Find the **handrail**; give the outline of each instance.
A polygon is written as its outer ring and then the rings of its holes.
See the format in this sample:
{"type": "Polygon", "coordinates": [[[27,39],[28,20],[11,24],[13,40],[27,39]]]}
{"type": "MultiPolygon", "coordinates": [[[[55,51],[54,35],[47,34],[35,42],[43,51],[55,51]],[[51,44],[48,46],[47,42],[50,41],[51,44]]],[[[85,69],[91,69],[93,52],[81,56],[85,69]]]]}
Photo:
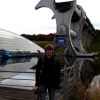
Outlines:
{"type": "Polygon", "coordinates": [[[62,72],[69,69],[75,68],[75,66],[70,66],[72,67],[68,67],[61,70],[62,72]]]}

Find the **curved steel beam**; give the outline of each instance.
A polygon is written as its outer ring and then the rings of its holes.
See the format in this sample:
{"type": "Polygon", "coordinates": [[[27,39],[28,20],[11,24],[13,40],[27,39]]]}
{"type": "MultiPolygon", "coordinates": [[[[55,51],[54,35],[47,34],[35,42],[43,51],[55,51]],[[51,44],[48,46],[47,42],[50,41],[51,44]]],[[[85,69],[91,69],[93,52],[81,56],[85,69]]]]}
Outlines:
{"type": "Polygon", "coordinates": [[[35,9],[38,9],[42,7],[46,7],[51,9],[53,11],[55,19],[56,19],[57,31],[57,33],[56,33],[58,37],[64,37],[65,39],[65,43],[64,45],[67,50],[71,51],[71,54],[77,56],[91,56],[95,55],[94,53],[90,54],[90,55],[86,53],[85,49],[84,49],[81,37],[82,37],[82,30],[84,23],[86,19],[86,15],[82,7],[78,5],[76,5],[76,0],[72,0],[67,2],[55,2],[55,0],[42,0],[36,5],[35,9]],[[73,19],[72,18],[74,13],[76,13],[79,17],[80,18],[77,22],[73,23],[72,22],[73,19]],[[74,35],[74,39],[73,37],[74,35]]]}
{"type": "Polygon", "coordinates": [[[56,19],[57,30],[57,34],[58,36],[63,35],[61,36],[66,35],[67,40],[68,39],[65,44],[67,48],[71,49],[75,55],[75,51],[76,52],[74,47],[71,41],[70,32],[71,19],[74,11],[76,7],[76,0],[71,1],[62,3],[56,3],[55,0],[42,0],[36,5],[35,9],[38,9],[42,7],[47,7],[51,9],[54,13],[54,15],[56,19]],[[70,7],[67,8],[66,5],[67,7],[70,3],[70,7]],[[63,9],[63,7],[64,5],[65,9],[63,9]],[[63,6],[61,6],[62,4],[63,6]]]}

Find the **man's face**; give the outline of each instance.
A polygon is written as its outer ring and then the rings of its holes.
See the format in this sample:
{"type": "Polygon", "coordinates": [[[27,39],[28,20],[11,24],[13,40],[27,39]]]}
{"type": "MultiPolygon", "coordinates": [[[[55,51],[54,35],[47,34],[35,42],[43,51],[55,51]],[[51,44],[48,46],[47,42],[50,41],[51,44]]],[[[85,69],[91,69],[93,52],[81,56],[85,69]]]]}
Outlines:
{"type": "Polygon", "coordinates": [[[53,55],[53,50],[49,49],[48,48],[45,52],[45,53],[47,57],[47,58],[51,58],[53,55]]]}

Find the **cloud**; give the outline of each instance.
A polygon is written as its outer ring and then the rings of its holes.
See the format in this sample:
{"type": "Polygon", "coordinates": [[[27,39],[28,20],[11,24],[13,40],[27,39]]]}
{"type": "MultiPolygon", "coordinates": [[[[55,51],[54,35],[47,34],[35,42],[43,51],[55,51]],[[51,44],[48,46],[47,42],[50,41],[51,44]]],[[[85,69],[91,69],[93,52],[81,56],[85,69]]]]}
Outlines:
{"type": "MultiPolygon", "coordinates": [[[[32,34],[36,32],[36,34],[40,33],[41,30],[41,34],[43,32],[47,33],[51,32],[55,32],[56,30],[56,23],[55,19],[53,20],[51,19],[54,14],[53,13],[49,8],[42,8],[38,10],[36,10],[34,9],[37,4],[40,0],[0,0],[0,28],[8,30],[18,34],[28,33],[32,33],[32,34]]],[[[77,3],[81,5],[85,11],[87,15],[92,23],[100,23],[100,16],[99,9],[100,1],[98,0],[77,0],[77,3]]],[[[100,27],[99,26],[98,24],[92,24],[96,27],[96,26],[100,27]]]]}

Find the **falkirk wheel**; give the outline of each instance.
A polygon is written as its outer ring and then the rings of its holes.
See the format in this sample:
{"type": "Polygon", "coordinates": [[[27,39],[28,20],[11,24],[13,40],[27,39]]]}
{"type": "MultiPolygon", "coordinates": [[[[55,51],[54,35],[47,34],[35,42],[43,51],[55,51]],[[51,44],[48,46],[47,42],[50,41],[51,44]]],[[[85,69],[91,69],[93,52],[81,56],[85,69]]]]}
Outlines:
{"type": "Polygon", "coordinates": [[[72,0],[64,2],[58,2],[54,0],[42,0],[36,5],[35,9],[38,9],[42,7],[46,7],[51,9],[52,10],[54,14],[53,18],[55,18],[56,22],[56,28],[57,26],[56,30],[57,30],[55,38],[55,44],[58,45],[63,45],[65,48],[64,53],[65,55],[69,52],[70,55],[75,56],[79,56],[86,57],[95,56],[97,53],[94,52],[90,53],[87,52],[87,47],[91,45],[90,44],[93,40],[93,39],[95,36],[95,30],[93,26],[90,21],[86,15],[86,14],[82,7],[81,6],[76,4],[76,0],[72,0]]]}

